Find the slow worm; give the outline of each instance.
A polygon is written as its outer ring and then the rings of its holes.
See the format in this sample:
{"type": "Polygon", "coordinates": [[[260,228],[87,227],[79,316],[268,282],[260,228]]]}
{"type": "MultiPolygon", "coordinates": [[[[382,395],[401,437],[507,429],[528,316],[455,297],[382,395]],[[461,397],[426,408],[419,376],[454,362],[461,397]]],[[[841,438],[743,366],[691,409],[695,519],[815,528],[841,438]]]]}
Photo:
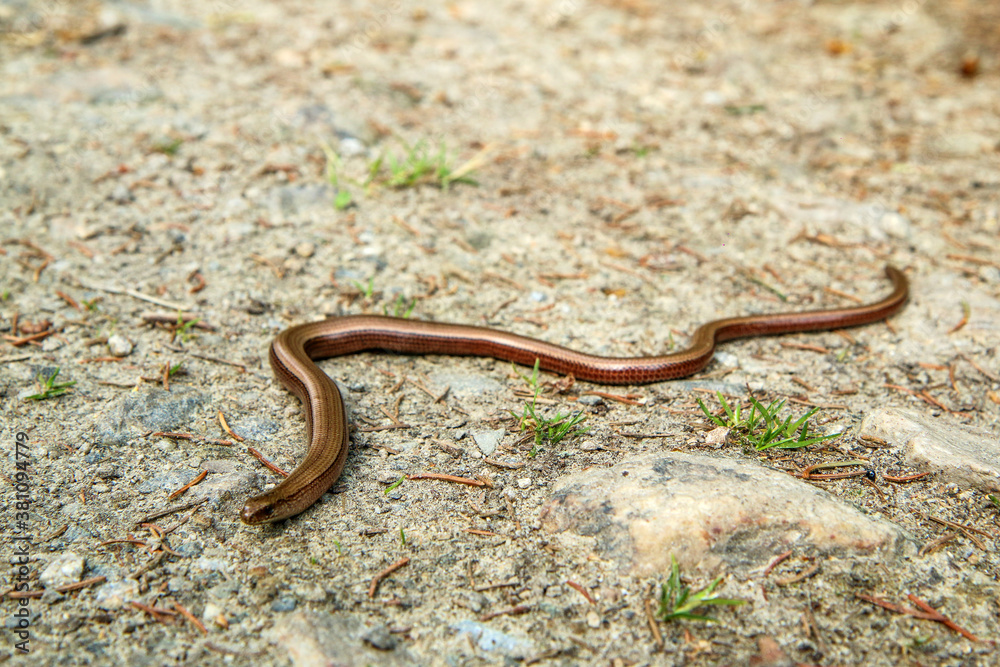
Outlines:
{"type": "Polygon", "coordinates": [[[532,367],[537,358],[540,368],[600,384],[643,384],[689,376],[710,363],[716,343],[739,338],[851,327],[882,320],[897,312],[908,298],[908,281],[902,272],[888,265],[885,270],[893,285],[892,294],[877,302],[850,308],[758,315],[714,320],[697,328],[687,349],[662,356],[627,358],[610,358],[586,354],[527,337],[481,327],[367,315],[347,316],[291,327],[275,337],[270,349],[270,362],[279,381],[303,402],[309,446],[304,461],[274,489],[248,500],[241,511],[241,519],[250,525],[286,519],[307,509],[329,489],[342,472],[348,451],[349,437],[344,401],[334,382],[312,361],[374,349],[406,354],[480,355],[532,367]]]}

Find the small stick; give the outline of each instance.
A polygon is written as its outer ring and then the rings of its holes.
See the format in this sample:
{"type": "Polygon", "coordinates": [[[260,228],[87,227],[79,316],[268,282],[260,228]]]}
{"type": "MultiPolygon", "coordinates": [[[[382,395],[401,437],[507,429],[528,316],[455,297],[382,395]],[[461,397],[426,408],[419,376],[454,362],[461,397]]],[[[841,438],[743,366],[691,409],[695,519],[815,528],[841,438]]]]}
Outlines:
{"type": "Polygon", "coordinates": [[[150,324],[165,324],[169,325],[186,324],[193,322],[190,326],[204,330],[211,331],[216,331],[215,327],[201,320],[192,322],[200,317],[192,314],[182,314],[176,315],[151,312],[145,312],[140,315],[141,319],[150,324]]]}
{"type": "Polygon", "coordinates": [[[855,472],[838,473],[828,474],[816,474],[805,477],[802,479],[809,481],[826,481],[843,479],[857,477],[861,477],[867,474],[865,471],[857,471],[855,472]]]}
{"type": "Polygon", "coordinates": [[[198,619],[187,609],[175,600],[172,600],[173,607],[192,624],[204,634],[208,634],[208,631],[202,622],[198,619]]]}
{"type": "Polygon", "coordinates": [[[816,470],[840,467],[859,465],[866,465],[865,461],[857,459],[839,462],[833,462],[813,465],[808,467],[801,472],[802,479],[809,479],[812,471],[816,470]]]}
{"type": "Polygon", "coordinates": [[[446,387],[440,394],[436,394],[433,392],[422,383],[418,381],[406,378],[402,381],[408,381],[416,387],[428,395],[432,399],[434,403],[437,403],[444,399],[450,390],[450,386],[446,387]]]}
{"type": "Polygon", "coordinates": [[[923,556],[934,551],[934,550],[958,537],[960,533],[956,531],[952,531],[947,533],[941,537],[925,545],[919,550],[918,555],[923,556]]]}
{"type": "Polygon", "coordinates": [[[163,622],[165,618],[169,619],[170,618],[176,616],[176,612],[165,609],[152,607],[135,601],[130,601],[129,604],[135,608],[148,614],[159,622],[163,622]]]}
{"type": "Polygon", "coordinates": [[[876,492],[879,495],[880,499],[883,503],[886,502],[886,498],[884,492],[872,481],[866,477],[861,479],[863,482],[871,486],[876,492]]]}
{"type": "Polygon", "coordinates": [[[898,483],[905,483],[918,480],[930,475],[934,473],[932,471],[905,476],[900,476],[900,477],[883,474],[882,478],[888,481],[898,483]]]}
{"type": "Polygon", "coordinates": [[[778,564],[789,557],[793,553],[792,550],[788,550],[774,557],[765,568],[762,574],[762,577],[766,577],[778,564]]]}
{"type": "Polygon", "coordinates": [[[975,264],[992,266],[1000,268],[1000,263],[991,260],[983,259],[968,255],[960,254],[948,254],[945,256],[949,259],[965,261],[975,264]]]}
{"type": "Polygon", "coordinates": [[[159,518],[195,507],[207,502],[209,499],[207,496],[196,501],[177,507],[161,510],[148,515],[136,522],[136,525],[140,525],[143,523],[149,523],[159,518]]]}
{"type": "Polygon", "coordinates": [[[257,262],[269,267],[274,273],[278,279],[281,279],[285,276],[283,272],[272,260],[252,252],[249,256],[257,262]]]}
{"type": "Polygon", "coordinates": [[[992,381],[1000,381],[1000,377],[994,374],[987,371],[981,367],[974,361],[970,358],[964,354],[961,354],[962,358],[969,362],[973,367],[975,369],[992,381]]]}
{"type": "Polygon", "coordinates": [[[406,475],[408,480],[421,480],[426,479],[446,481],[480,487],[488,485],[480,480],[444,474],[438,473],[419,473],[417,474],[406,475]]]}
{"type": "Polygon", "coordinates": [[[526,463],[508,463],[504,462],[488,457],[484,457],[483,461],[488,464],[497,467],[509,469],[520,469],[525,467],[526,463]]]}
{"type": "Polygon", "coordinates": [[[817,562],[799,574],[787,578],[775,580],[775,583],[780,586],[784,586],[802,581],[816,573],[820,567],[820,563],[817,562]]]}
{"type": "Polygon", "coordinates": [[[856,296],[840,290],[830,287],[825,287],[824,289],[827,293],[847,299],[855,302],[856,303],[861,303],[863,300],[856,296]]]}
{"type": "Polygon", "coordinates": [[[647,598],[644,606],[648,624],[658,651],[663,649],[663,639],[661,634],[653,612],[654,600],[647,598]]]}
{"type": "Polygon", "coordinates": [[[193,281],[196,283],[188,291],[192,294],[197,293],[204,289],[207,283],[205,279],[199,271],[196,270],[187,276],[189,282],[193,281]]]}
{"type": "Polygon", "coordinates": [[[483,592],[489,590],[494,590],[500,588],[514,587],[520,585],[519,581],[515,579],[510,581],[498,583],[480,585],[473,588],[474,591],[479,592],[483,592]]]}
{"type": "Polygon", "coordinates": [[[222,427],[226,433],[232,437],[239,442],[243,442],[244,438],[234,433],[228,424],[221,410],[218,413],[218,418],[222,427]]]}
{"type": "Polygon", "coordinates": [[[190,482],[186,484],[169,495],[167,499],[172,500],[178,497],[197,484],[204,480],[208,474],[208,470],[203,470],[197,477],[190,482]]]}
{"type": "Polygon", "coordinates": [[[929,620],[933,620],[941,623],[970,640],[976,642],[983,641],[970,632],[960,627],[953,621],[939,612],[924,601],[918,598],[913,594],[908,594],[908,599],[927,613],[932,615],[929,620]]]}
{"type": "Polygon", "coordinates": [[[2,337],[15,347],[19,347],[30,342],[34,342],[47,337],[55,333],[55,330],[49,330],[18,338],[13,336],[5,335],[2,337]]]}
{"type": "Polygon", "coordinates": [[[287,477],[289,473],[283,470],[264,457],[264,455],[252,446],[248,446],[248,452],[256,458],[266,467],[277,474],[283,477],[287,477]]]}
{"type": "Polygon", "coordinates": [[[55,588],[56,592],[64,593],[82,589],[90,586],[96,584],[106,581],[106,576],[96,576],[78,582],[62,585],[55,588]]]}
{"type": "Polygon", "coordinates": [[[832,353],[828,348],[817,345],[806,344],[790,342],[781,342],[779,346],[786,348],[796,349],[809,351],[813,351],[818,353],[827,354],[832,353]]]}
{"type": "Polygon", "coordinates": [[[629,394],[624,396],[601,391],[588,391],[583,393],[586,395],[595,395],[610,400],[630,405],[644,405],[643,400],[635,400],[636,398],[641,399],[645,398],[638,394],[629,394]]]}
{"type": "Polygon", "coordinates": [[[947,412],[955,414],[953,413],[957,412],[949,408],[939,401],[933,397],[925,390],[924,390],[916,394],[922,398],[929,403],[947,412]]]}
{"type": "Polygon", "coordinates": [[[158,431],[149,434],[150,437],[164,437],[172,439],[194,440],[199,437],[191,433],[167,432],[158,431]]]}
{"type": "MultiPolygon", "coordinates": [[[[234,362],[228,360],[192,352],[188,352],[188,355],[208,361],[229,365],[239,368],[242,372],[246,372],[246,368],[245,364],[234,362]]],[[[176,317],[174,321],[176,322],[176,317]]]]}
{"type": "Polygon", "coordinates": [[[883,599],[873,596],[861,593],[855,593],[856,597],[894,612],[908,615],[925,620],[931,620],[932,616],[923,612],[889,602],[883,599]]]}
{"type": "Polygon", "coordinates": [[[73,308],[78,311],[82,310],[78,302],[71,297],[67,294],[61,291],[57,290],[56,295],[63,299],[69,305],[73,308]]]}
{"type": "Polygon", "coordinates": [[[369,598],[373,598],[381,581],[390,574],[410,563],[410,557],[404,557],[392,564],[374,577],[369,588],[368,594],[369,598]]]}
{"type": "Polygon", "coordinates": [[[977,528],[944,519],[934,516],[927,516],[927,518],[931,520],[953,528],[956,528],[962,530],[975,532],[989,538],[995,538],[996,536],[990,533],[977,528]]]}
{"type": "Polygon", "coordinates": [[[193,306],[186,304],[180,304],[144,294],[130,289],[120,289],[105,285],[88,284],[81,281],[77,281],[80,286],[89,289],[94,289],[114,294],[125,295],[173,310],[178,311],[192,310],[193,306]]]}
{"type": "Polygon", "coordinates": [[[909,394],[919,398],[932,405],[952,414],[954,412],[929,395],[926,391],[917,392],[908,388],[893,384],[886,383],[882,386],[889,388],[895,389],[909,394]]]}
{"type": "Polygon", "coordinates": [[[862,435],[857,438],[866,444],[864,446],[871,448],[885,448],[892,446],[885,440],[874,436],[862,435]]]}
{"type": "Polygon", "coordinates": [[[503,536],[498,533],[492,531],[477,529],[469,528],[465,530],[465,532],[476,535],[483,536],[503,536]]]}
{"type": "Polygon", "coordinates": [[[518,615],[529,611],[533,605],[529,604],[521,604],[481,615],[479,620],[483,622],[490,620],[493,618],[504,615],[518,615]]]}
{"type": "Polygon", "coordinates": [[[484,318],[488,321],[495,319],[499,312],[505,308],[509,305],[517,301],[517,297],[515,296],[503,302],[497,307],[489,314],[484,318]]]}
{"type": "Polygon", "coordinates": [[[82,243],[74,240],[71,240],[66,243],[70,246],[76,249],[83,254],[89,259],[94,258],[95,254],[92,250],[82,243]]]}
{"type": "Polygon", "coordinates": [[[566,584],[577,591],[584,596],[587,601],[592,605],[597,604],[593,598],[587,590],[581,585],[571,580],[567,580],[566,584]]]}
{"type": "Polygon", "coordinates": [[[52,533],[47,536],[43,537],[39,540],[39,543],[44,543],[55,538],[60,536],[65,533],[68,529],[68,524],[64,524],[59,528],[52,533]]]}
{"type": "Polygon", "coordinates": [[[148,547],[147,543],[141,540],[128,538],[130,539],[119,539],[109,540],[102,542],[98,543],[98,547],[125,543],[139,545],[144,547],[148,547]]]}
{"type": "Polygon", "coordinates": [[[435,439],[434,445],[454,458],[460,457],[465,452],[460,448],[452,445],[435,439]]]}
{"type": "Polygon", "coordinates": [[[806,382],[797,376],[792,376],[792,381],[806,389],[808,391],[812,392],[816,392],[817,390],[806,382]]]}

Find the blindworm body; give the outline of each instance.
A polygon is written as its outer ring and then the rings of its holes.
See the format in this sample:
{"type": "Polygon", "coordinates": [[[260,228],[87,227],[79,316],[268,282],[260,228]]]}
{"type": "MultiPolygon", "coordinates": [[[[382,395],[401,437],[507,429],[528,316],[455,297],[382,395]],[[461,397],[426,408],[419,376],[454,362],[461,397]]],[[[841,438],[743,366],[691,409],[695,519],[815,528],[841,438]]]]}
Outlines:
{"type": "Polygon", "coordinates": [[[888,265],[885,270],[893,285],[892,294],[877,302],[850,308],[747,316],[715,320],[698,327],[687,349],[662,356],[627,358],[597,357],[531,338],[481,327],[366,315],[340,317],[292,327],[278,334],[270,349],[270,362],[279,381],[303,402],[309,446],[304,461],[274,489],[248,500],[241,512],[241,519],[250,525],[282,520],[306,510],[329,489],[342,472],[350,442],[344,401],[334,382],[312,360],[346,355],[368,350],[381,350],[406,354],[481,355],[532,367],[538,359],[540,368],[600,384],[643,384],[689,376],[709,364],[717,343],[738,338],[851,327],[882,320],[897,312],[908,298],[908,281],[902,272],[888,265]]]}

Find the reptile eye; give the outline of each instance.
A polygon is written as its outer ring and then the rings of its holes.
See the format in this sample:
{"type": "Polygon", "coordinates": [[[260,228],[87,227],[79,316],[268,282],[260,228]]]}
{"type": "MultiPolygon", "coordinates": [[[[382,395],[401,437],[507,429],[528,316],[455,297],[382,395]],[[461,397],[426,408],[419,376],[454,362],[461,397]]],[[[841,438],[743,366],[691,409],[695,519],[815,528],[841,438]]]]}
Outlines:
{"type": "Polygon", "coordinates": [[[869,480],[874,481],[876,480],[876,473],[874,469],[869,469],[866,471],[866,475],[869,480]]]}

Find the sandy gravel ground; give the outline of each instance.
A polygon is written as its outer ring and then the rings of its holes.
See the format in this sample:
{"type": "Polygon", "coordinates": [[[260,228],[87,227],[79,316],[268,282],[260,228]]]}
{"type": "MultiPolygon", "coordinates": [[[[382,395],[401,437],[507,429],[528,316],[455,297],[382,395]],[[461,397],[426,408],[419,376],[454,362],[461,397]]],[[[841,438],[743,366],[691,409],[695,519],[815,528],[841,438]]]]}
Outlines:
{"type": "Polygon", "coordinates": [[[0,2],[0,389],[2,404],[5,631],[0,660],[18,664],[206,664],[996,665],[1000,606],[996,552],[1000,395],[1000,14],[995,3],[929,0],[871,2],[579,0],[422,3],[74,2],[0,2]],[[910,303],[891,321],[853,330],[728,342],[709,368],[687,381],[615,389],[543,375],[542,413],[583,411],[587,433],[535,449],[518,425],[529,385],[505,363],[480,359],[363,354],[321,364],[344,390],[354,431],[345,473],[323,501],[294,519],[261,529],[237,520],[242,501],[276,481],[246,447],[291,470],[305,450],[299,402],[272,378],[266,350],[277,331],[326,316],[368,312],[492,326],[603,355],[646,355],[683,347],[698,324],[726,315],[849,306],[885,295],[888,262],[905,270],[913,285],[910,303]],[[747,401],[748,387],[762,400],[786,399],[790,415],[815,405],[818,432],[846,435],[806,451],[749,453],[715,438],[695,399],[747,401]],[[718,592],[747,604],[707,609],[718,623],[652,618],[671,554],[694,591],[721,577],[718,592]],[[621,498],[650,490],[655,512],[665,487],[620,472],[664,469],[714,470],[685,480],[686,515],[646,525],[647,539],[635,539],[644,514],[621,498]],[[860,458],[874,475],[810,484],[778,472],[860,458]],[[817,532],[765,541],[806,514],[797,493],[828,508],[819,528],[844,519],[843,539],[817,532]],[[912,440],[861,440],[911,417],[910,428],[945,446],[922,460],[912,440]],[[400,478],[428,471],[477,480],[473,486],[400,478]],[[713,529],[744,510],[760,530],[713,529]],[[761,474],[758,498],[739,486],[744,465],[761,474]],[[31,401],[57,369],[64,394],[31,401]],[[885,480],[926,471],[935,473],[908,485],[885,480]],[[967,632],[930,620],[922,602],[967,632]],[[220,413],[243,442],[222,430],[220,413]],[[16,597],[22,583],[39,596],[16,597]]]}

